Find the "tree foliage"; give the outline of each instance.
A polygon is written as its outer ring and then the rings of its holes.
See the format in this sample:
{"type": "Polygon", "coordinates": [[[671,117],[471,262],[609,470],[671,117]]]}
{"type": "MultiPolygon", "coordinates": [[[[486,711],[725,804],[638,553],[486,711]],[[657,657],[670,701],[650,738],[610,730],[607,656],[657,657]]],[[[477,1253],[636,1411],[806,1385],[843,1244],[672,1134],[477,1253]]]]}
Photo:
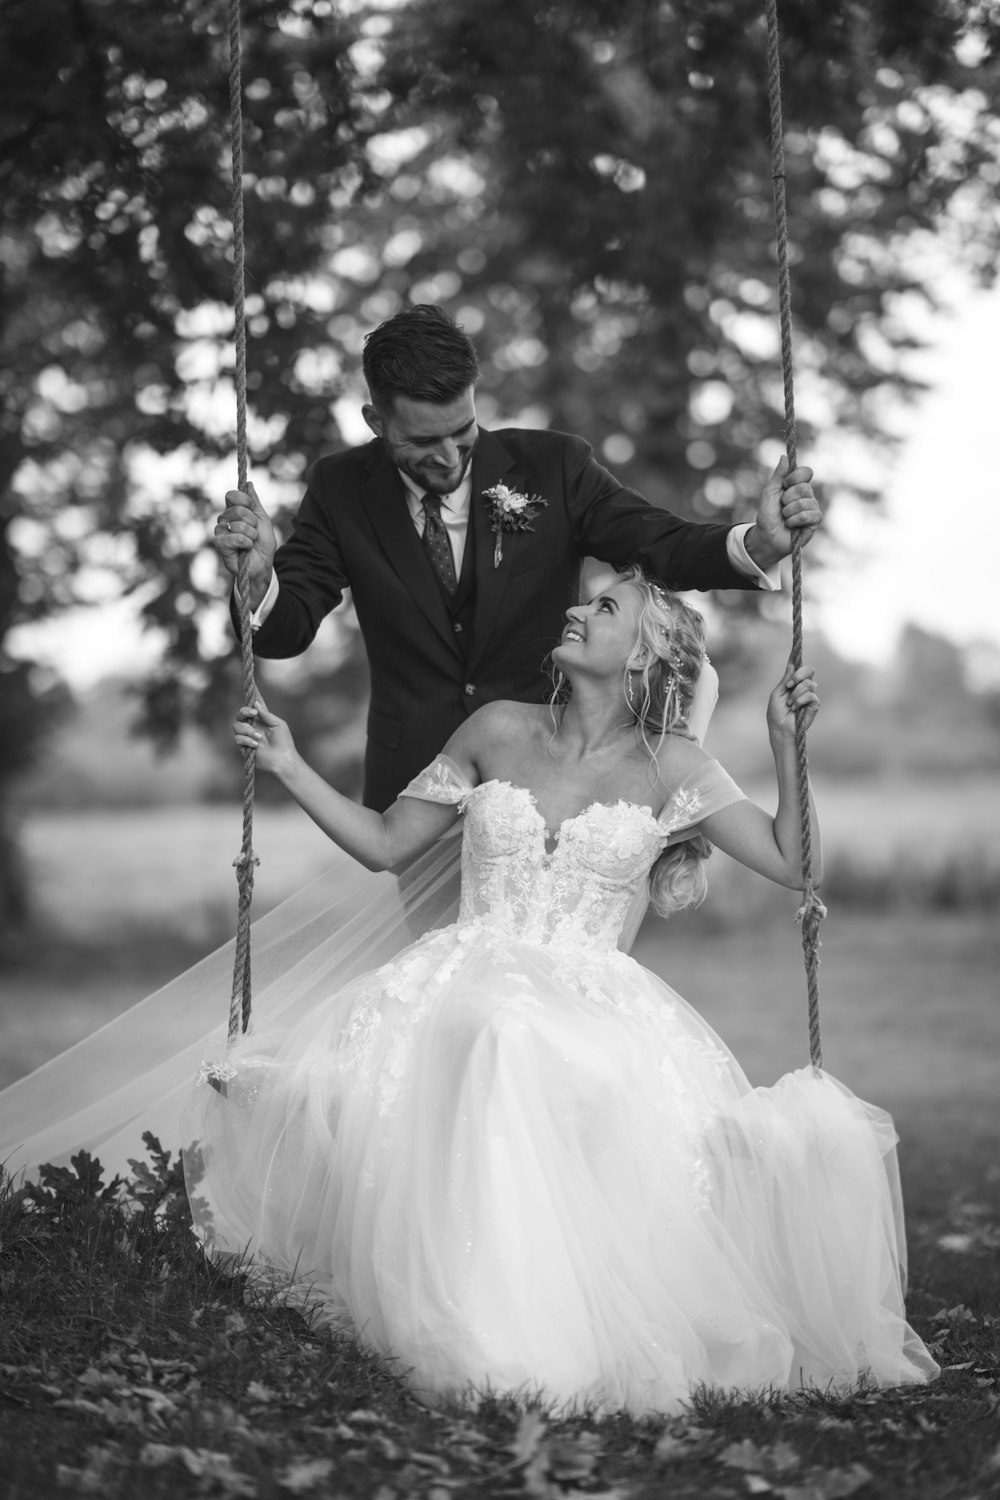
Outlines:
{"type": "MultiPolygon", "coordinates": [[[[405,10],[390,58],[391,88],[409,104],[427,145],[405,170],[424,181],[444,152],[479,178],[478,215],[466,228],[440,212],[416,222],[424,243],[406,267],[476,305],[494,364],[488,375],[504,409],[517,397],[552,421],[603,443],[641,489],[679,508],[725,517],[758,492],[760,439],[781,432],[764,21],[759,0],[664,4],[588,0],[542,5],[533,0],[430,0],[405,10]]],[[[993,32],[976,33],[974,13],[933,0],[888,0],[865,6],[782,0],[783,81],[794,303],[805,414],[872,434],[880,430],[879,388],[907,383],[898,357],[912,339],[903,315],[906,296],[934,296],[902,249],[953,211],[968,225],[968,264],[991,276],[997,247],[998,144],[993,32]]]]}
{"type": "MultiPolygon", "coordinates": [[[[5,7],[2,49],[8,64],[0,116],[3,278],[0,331],[6,357],[1,469],[13,587],[0,630],[116,588],[149,587],[145,615],[166,631],[176,661],[198,660],[198,609],[218,591],[196,566],[205,549],[206,464],[232,451],[231,260],[226,11],[197,1],[81,0],[69,5],[31,1],[5,7]],[[166,472],[149,466],[149,455],[169,455],[166,472]]],[[[365,180],[366,105],[348,54],[354,33],[318,4],[312,21],[268,0],[252,6],[245,24],[246,150],[255,167],[247,185],[255,407],[265,463],[280,451],[296,456],[337,439],[326,402],[303,398],[295,368],[322,313],[299,304],[294,287],[329,255],[332,204],[365,180]],[[268,281],[267,309],[251,292],[254,275],[268,281]]]]}

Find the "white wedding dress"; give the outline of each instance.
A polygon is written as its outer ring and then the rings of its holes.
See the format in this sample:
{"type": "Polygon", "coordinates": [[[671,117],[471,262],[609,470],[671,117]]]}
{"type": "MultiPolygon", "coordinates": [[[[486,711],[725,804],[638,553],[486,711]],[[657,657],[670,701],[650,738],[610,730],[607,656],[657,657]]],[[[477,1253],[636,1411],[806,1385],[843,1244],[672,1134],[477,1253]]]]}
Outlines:
{"type": "Polygon", "coordinates": [[[428,1399],[460,1399],[485,1390],[539,1394],[560,1407],[671,1413],[701,1384],[735,1390],[928,1381],[938,1369],[904,1316],[905,1252],[892,1120],[811,1067],[754,1090],[720,1039],[676,993],[620,950],[619,939],[657,856],[671,842],[743,794],[707,754],[700,772],[677,789],[658,818],[648,806],[595,804],[550,832],[526,789],[493,780],[473,787],[443,755],[406,792],[457,806],[464,815],[461,905],[457,922],[427,933],[375,971],[320,999],[289,1028],[260,1024],[197,1083],[184,1120],[185,1166],[197,1228],[216,1251],[250,1254],[264,1276],[294,1278],[320,1316],[350,1327],[428,1399]]]}

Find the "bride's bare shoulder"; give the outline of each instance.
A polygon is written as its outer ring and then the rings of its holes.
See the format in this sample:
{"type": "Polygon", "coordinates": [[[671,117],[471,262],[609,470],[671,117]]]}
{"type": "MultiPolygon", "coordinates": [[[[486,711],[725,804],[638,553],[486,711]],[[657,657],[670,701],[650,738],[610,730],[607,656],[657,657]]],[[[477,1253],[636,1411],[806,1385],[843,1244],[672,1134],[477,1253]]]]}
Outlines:
{"type": "Polygon", "coordinates": [[[479,708],[467,723],[478,741],[490,744],[512,740],[522,743],[527,734],[552,725],[548,707],[544,705],[527,704],[511,700],[496,700],[479,708]]]}
{"type": "Polygon", "coordinates": [[[530,723],[545,721],[551,722],[548,705],[526,703],[513,700],[496,700],[483,706],[473,715],[473,719],[491,728],[501,728],[507,726],[514,728],[521,728],[530,723]]]}

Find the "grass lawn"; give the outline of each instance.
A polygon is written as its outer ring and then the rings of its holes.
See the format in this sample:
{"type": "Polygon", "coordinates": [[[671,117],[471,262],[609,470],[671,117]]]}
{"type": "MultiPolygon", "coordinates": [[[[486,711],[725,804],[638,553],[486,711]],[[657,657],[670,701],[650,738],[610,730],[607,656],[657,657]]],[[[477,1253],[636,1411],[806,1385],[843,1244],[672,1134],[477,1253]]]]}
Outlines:
{"type": "MultiPolygon", "coordinates": [[[[825,1064],[856,1092],[892,1110],[899,1128],[910,1245],[910,1317],[944,1367],[937,1383],[915,1390],[728,1400],[699,1395],[686,1416],[666,1422],[551,1420],[544,1412],[493,1401],[465,1414],[421,1408],[387,1369],[342,1340],[310,1332],[291,1309],[255,1304],[242,1278],[225,1276],[202,1260],[184,1226],[172,1164],[152,1160],[139,1213],[123,1213],[87,1175],[58,1177],[44,1200],[30,1204],[9,1194],[0,1206],[0,1453],[0,1495],[11,1500],[94,1494],[113,1500],[189,1496],[450,1497],[603,1497],[612,1500],[711,1500],[770,1494],[786,1500],[994,1500],[1000,1493],[1000,1131],[996,1081],[1000,1041],[1000,927],[993,912],[932,912],[889,906],[872,912],[834,911],[824,928],[821,971],[825,1064]]],[[[728,873],[718,871],[724,906],[642,931],[635,952],[702,1012],[739,1056],[753,1082],[767,1082],[807,1060],[802,967],[792,894],[744,904],[727,896],[728,873]]],[[[60,873],[59,899],[70,927],[31,970],[5,976],[6,1035],[18,1037],[17,1072],[31,1052],[53,1051],[175,971],[216,935],[183,921],[137,957],[127,939],[136,888],[121,878],[122,923],[108,956],[82,946],[86,926],[60,873]]],[[[218,856],[203,849],[178,896],[177,907],[194,915],[205,909],[204,869],[218,856]]],[[[312,853],[296,841],[287,866],[296,875],[312,853]]],[[[160,861],[158,900],[170,882],[160,861]]]]}

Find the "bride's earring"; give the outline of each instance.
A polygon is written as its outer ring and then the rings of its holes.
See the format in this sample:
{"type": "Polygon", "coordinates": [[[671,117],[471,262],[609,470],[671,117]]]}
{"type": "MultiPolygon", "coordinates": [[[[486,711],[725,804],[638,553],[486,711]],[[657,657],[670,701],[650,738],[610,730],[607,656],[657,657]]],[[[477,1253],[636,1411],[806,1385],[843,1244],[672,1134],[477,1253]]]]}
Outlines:
{"type": "Polygon", "coordinates": [[[626,669],[625,680],[625,693],[628,706],[634,717],[639,717],[635,705],[635,696],[632,681],[632,672],[626,669]]]}

